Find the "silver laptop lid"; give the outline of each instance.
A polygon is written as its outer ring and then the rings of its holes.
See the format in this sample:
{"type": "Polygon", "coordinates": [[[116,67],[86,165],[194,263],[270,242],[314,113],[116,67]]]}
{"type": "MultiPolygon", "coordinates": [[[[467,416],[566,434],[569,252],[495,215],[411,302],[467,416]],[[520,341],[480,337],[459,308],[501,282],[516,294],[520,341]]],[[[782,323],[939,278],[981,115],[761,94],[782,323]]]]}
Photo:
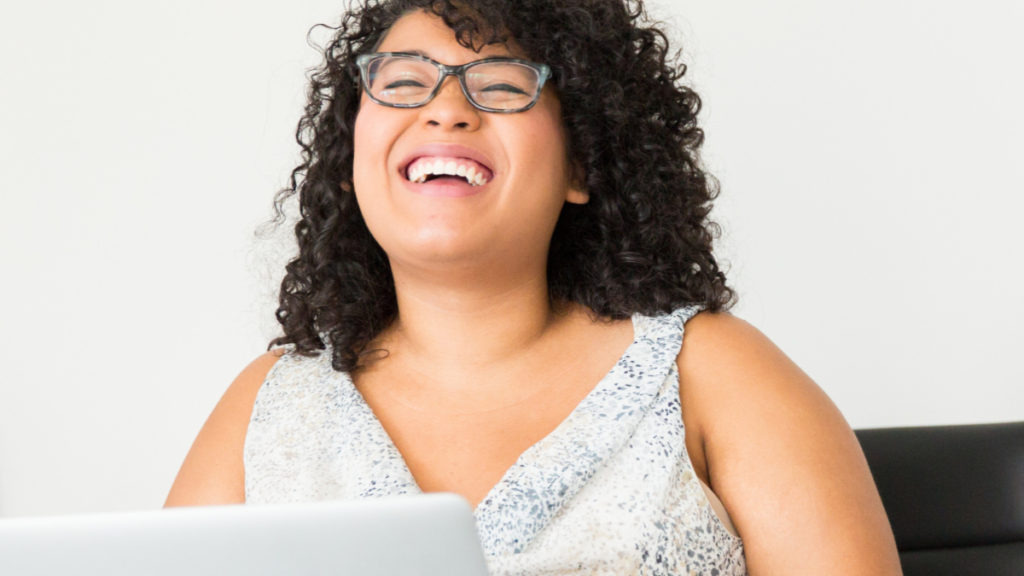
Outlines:
{"type": "Polygon", "coordinates": [[[369,500],[282,505],[198,507],[127,513],[57,517],[0,519],[0,574],[7,576],[138,576],[143,574],[151,576],[306,576],[321,575],[400,576],[405,575],[486,576],[487,572],[471,509],[464,499],[454,494],[429,494],[369,500]]]}

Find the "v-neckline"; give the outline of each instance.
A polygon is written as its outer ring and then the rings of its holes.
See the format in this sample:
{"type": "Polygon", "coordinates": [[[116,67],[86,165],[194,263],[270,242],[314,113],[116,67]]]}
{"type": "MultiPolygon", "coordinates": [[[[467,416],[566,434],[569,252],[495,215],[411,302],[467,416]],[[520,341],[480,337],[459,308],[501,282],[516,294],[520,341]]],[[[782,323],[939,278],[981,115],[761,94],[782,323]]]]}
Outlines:
{"type": "MultiPolygon", "coordinates": [[[[649,374],[642,364],[631,359],[644,344],[654,349],[653,335],[659,341],[657,330],[651,331],[650,322],[656,319],[634,314],[631,318],[635,337],[612,367],[553,430],[523,451],[473,509],[485,550],[491,553],[501,549],[520,551],[565,502],[579,490],[607,457],[625,443],[665,377],[664,373],[649,374]],[[496,527],[510,523],[518,526],[518,536],[510,540],[496,527]],[[580,437],[579,428],[604,431],[596,437],[580,437]]],[[[376,461],[376,475],[389,478],[396,493],[423,494],[406,460],[348,373],[341,373],[343,385],[352,398],[352,407],[362,422],[356,423],[383,452],[376,461]]],[[[368,479],[372,485],[359,487],[357,491],[375,495],[380,486],[368,479]]]]}
{"type": "MultiPolygon", "coordinates": [[[[553,430],[533,444],[526,448],[474,508],[475,514],[506,481],[512,472],[517,469],[524,459],[539,450],[541,445],[551,442],[551,438],[564,433],[563,431],[579,412],[585,409],[587,404],[608,381],[615,370],[636,346],[641,334],[641,328],[635,315],[631,320],[633,327],[633,339],[616,361],[615,365],[607,372],[558,424],[553,430]]],[[[402,476],[407,478],[411,491],[418,494],[424,493],[412,473],[405,458],[369,404],[348,373],[343,373],[344,380],[355,394],[356,404],[361,413],[373,422],[372,429],[386,451],[390,452],[388,460],[400,465],[402,476]]]]}

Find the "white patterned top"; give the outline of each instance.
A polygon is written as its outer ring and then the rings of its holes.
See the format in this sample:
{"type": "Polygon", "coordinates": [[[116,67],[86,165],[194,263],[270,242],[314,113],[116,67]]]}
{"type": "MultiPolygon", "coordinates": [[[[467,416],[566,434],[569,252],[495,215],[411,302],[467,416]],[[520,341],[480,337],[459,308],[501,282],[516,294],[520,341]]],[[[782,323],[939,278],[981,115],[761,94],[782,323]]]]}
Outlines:
{"type": "MultiPolygon", "coordinates": [[[[635,339],[616,364],[555,430],[525,451],[475,509],[475,519],[490,571],[497,575],[641,574],[734,576],[746,574],[742,541],[727,530],[712,508],[685,449],[676,360],[681,347],[684,323],[700,310],[691,306],[659,317],[633,316],[635,339]]],[[[272,503],[393,496],[421,492],[402,457],[347,373],[333,371],[329,352],[307,358],[288,351],[275,363],[258,393],[244,448],[246,501],[250,503],[272,503]]]]}

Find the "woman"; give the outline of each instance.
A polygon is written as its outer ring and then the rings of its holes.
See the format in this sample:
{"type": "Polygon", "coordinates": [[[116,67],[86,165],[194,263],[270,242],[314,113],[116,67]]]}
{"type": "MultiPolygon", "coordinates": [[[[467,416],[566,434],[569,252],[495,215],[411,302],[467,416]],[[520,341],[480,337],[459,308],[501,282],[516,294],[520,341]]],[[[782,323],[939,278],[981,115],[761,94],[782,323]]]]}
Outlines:
{"type": "Polygon", "coordinates": [[[347,13],[315,74],[298,136],[305,158],[277,203],[298,192],[302,218],[296,227],[299,255],[288,265],[277,314],[285,333],[232,384],[200,433],[168,497],[167,505],[289,501],[441,491],[461,493],[474,507],[484,549],[495,573],[898,574],[899,566],[890,529],[855,436],[826,395],[755,328],[726,313],[734,298],[711,252],[714,226],[707,218],[715,189],[699,163],[698,96],[677,82],[683,73],[669,62],[663,33],[643,24],[643,6],[622,0],[530,1],[384,0],[347,13]]]}

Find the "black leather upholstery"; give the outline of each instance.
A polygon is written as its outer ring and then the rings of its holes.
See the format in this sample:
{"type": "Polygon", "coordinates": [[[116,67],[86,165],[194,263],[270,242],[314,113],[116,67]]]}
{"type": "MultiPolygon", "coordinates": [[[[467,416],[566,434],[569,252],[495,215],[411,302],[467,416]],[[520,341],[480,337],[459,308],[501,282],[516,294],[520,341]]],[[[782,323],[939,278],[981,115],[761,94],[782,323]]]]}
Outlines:
{"type": "Polygon", "coordinates": [[[1024,422],[1011,423],[856,430],[857,435],[870,467],[894,532],[905,576],[985,575],[990,576],[1024,576],[1024,422]]]}

